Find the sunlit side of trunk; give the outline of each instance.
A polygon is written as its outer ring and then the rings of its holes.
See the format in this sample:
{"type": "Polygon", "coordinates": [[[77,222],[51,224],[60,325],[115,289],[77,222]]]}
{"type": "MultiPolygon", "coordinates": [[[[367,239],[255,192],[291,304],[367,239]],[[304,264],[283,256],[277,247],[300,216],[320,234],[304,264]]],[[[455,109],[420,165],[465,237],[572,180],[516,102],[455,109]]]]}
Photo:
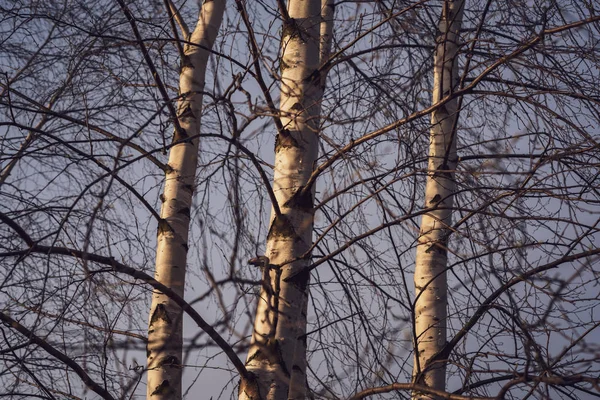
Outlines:
{"type": "MultiPolygon", "coordinates": [[[[415,382],[439,390],[445,390],[446,367],[444,363],[429,365],[429,360],[442,349],[446,342],[447,306],[447,246],[452,218],[453,197],[455,190],[454,172],[456,168],[456,127],[458,100],[453,99],[433,111],[431,119],[430,142],[428,168],[425,197],[425,207],[431,209],[422,218],[416,256],[416,261],[414,278],[416,299],[415,306],[415,362],[413,376],[415,382]]],[[[445,0],[439,25],[434,58],[434,75],[433,98],[434,104],[450,94],[457,87],[458,81],[457,55],[459,47],[459,33],[463,14],[464,0],[445,0]]],[[[431,399],[436,397],[415,392],[413,399],[431,399]]]]}
{"type": "MultiPolygon", "coordinates": [[[[210,49],[214,43],[222,20],[225,7],[225,0],[206,0],[201,9],[197,26],[186,41],[194,44],[185,44],[181,66],[179,87],[180,95],[177,110],[180,129],[175,131],[174,142],[178,142],[170,150],[162,199],[161,219],[158,229],[155,278],[183,298],[184,291],[190,215],[199,147],[199,139],[195,137],[200,131],[200,124],[205,76],[209,53],[205,48],[210,49]]],[[[182,309],[161,292],[153,291],[149,322],[147,354],[147,399],[181,399],[182,357],[182,309]]]]}

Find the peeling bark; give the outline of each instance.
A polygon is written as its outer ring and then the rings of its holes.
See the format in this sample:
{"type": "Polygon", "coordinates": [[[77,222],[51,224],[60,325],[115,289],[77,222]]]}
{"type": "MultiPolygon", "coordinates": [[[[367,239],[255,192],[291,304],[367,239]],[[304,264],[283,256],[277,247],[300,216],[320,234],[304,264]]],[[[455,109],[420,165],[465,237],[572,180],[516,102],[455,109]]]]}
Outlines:
{"type": "MultiPolygon", "coordinates": [[[[281,216],[272,211],[271,224],[267,240],[266,257],[270,266],[264,266],[264,282],[258,302],[253,336],[246,365],[248,370],[256,376],[262,398],[271,400],[288,399],[304,399],[306,395],[306,344],[305,340],[309,274],[297,274],[308,265],[308,259],[298,259],[308,251],[312,243],[314,189],[306,186],[318,154],[318,140],[319,118],[325,79],[324,74],[318,74],[325,53],[321,39],[322,8],[334,11],[328,0],[290,0],[288,6],[289,19],[285,21],[282,34],[281,85],[280,116],[283,128],[277,136],[275,147],[275,162],[273,190],[281,211],[281,216]]],[[[241,390],[239,399],[248,400],[254,397],[241,390]]],[[[332,24],[331,13],[327,23],[332,24]]]]}
{"type": "MultiPolygon", "coordinates": [[[[458,100],[454,99],[433,111],[431,119],[430,144],[425,199],[425,207],[430,209],[422,218],[417,249],[414,279],[416,299],[415,304],[415,357],[413,375],[413,382],[440,391],[445,390],[445,361],[429,365],[429,361],[442,349],[446,342],[447,296],[447,280],[446,275],[448,238],[451,232],[453,197],[455,190],[454,172],[456,168],[456,123],[458,116],[458,100]]],[[[434,58],[434,80],[433,103],[436,103],[456,89],[458,82],[458,68],[457,59],[459,35],[464,5],[464,0],[445,0],[439,25],[434,58]]],[[[439,397],[414,391],[412,399],[435,399],[439,397]]]]}
{"type": "MultiPolygon", "coordinates": [[[[196,28],[186,40],[197,45],[186,44],[181,62],[180,81],[180,98],[177,108],[177,113],[180,129],[175,130],[174,139],[175,145],[170,149],[168,168],[166,172],[164,192],[161,196],[161,220],[158,226],[155,279],[183,297],[184,291],[190,215],[199,146],[198,138],[192,137],[200,132],[200,122],[205,74],[209,53],[205,48],[209,49],[213,46],[222,20],[226,1],[204,1],[196,28]]],[[[155,290],[153,294],[149,321],[147,355],[147,399],[181,399],[182,356],[182,309],[166,295],[155,290]]]]}

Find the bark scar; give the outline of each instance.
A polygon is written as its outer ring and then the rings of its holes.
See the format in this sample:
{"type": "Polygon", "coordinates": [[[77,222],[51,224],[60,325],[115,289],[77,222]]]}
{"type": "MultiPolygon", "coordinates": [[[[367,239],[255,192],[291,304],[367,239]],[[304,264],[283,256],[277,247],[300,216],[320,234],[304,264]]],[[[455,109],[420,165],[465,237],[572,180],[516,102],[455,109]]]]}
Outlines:
{"type": "Polygon", "coordinates": [[[156,322],[160,320],[162,320],[169,325],[171,324],[171,320],[168,315],[168,313],[164,305],[164,304],[161,303],[156,306],[151,318],[150,325],[152,325],[156,322]]]}

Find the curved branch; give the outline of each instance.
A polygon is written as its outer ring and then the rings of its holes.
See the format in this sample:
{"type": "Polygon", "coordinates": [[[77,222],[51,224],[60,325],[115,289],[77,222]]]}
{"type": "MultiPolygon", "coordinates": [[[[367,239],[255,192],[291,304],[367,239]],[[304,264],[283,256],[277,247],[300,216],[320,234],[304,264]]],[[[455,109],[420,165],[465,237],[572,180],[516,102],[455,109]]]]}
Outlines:
{"type": "Polygon", "coordinates": [[[589,18],[579,21],[542,31],[535,37],[510,53],[501,57],[488,67],[472,80],[470,84],[459,90],[457,90],[426,108],[416,112],[374,131],[365,134],[359,138],[352,140],[340,149],[316,168],[314,170],[306,184],[307,188],[314,184],[318,176],[347,153],[359,145],[393,130],[412,121],[429,114],[445,105],[454,99],[471,93],[477,86],[481,82],[485,80],[490,74],[504,64],[537,45],[547,36],[551,35],[599,21],[600,21],[600,16],[594,16],[589,18]]]}
{"type": "Polygon", "coordinates": [[[0,320],[11,328],[16,330],[28,339],[32,343],[36,344],[48,353],[59,360],[73,370],[81,379],[87,387],[105,399],[112,400],[116,400],[109,392],[97,383],[72,359],[57,349],[12,318],[4,313],[0,311],[0,320]]]}
{"type": "Polygon", "coordinates": [[[7,225],[16,232],[21,239],[30,247],[34,246],[35,244],[34,240],[28,235],[26,231],[11,218],[7,216],[7,215],[0,211],[0,220],[7,225]]]}
{"type": "Polygon", "coordinates": [[[480,397],[464,396],[433,389],[427,386],[410,383],[394,383],[389,385],[378,387],[369,388],[357,393],[347,400],[359,400],[379,394],[402,390],[405,391],[416,391],[421,393],[434,395],[436,398],[452,400],[490,400],[495,399],[490,397],[480,397]]]}
{"type": "MultiPolygon", "coordinates": [[[[183,37],[188,40],[190,34],[189,29],[183,18],[180,13],[178,8],[175,5],[172,0],[164,0],[167,11],[171,22],[176,22],[179,26],[182,32],[183,37]]],[[[178,46],[181,50],[179,55],[182,55],[182,50],[181,45],[177,36],[177,32],[173,26],[172,28],[173,32],[178,42],[178,46]]]]}
{"type": "Polygon", "coordinates": [[[259,162],[254,153],[249,150],[234,137],[230,137],[220,134],[202,134],[202,133],[195,136],[202,137],[209,137],[222,139],[234,145],[245,154],[250,160],[257,170],[267,190],[268,194],[273,206],[275,214],[280,217],[281,211],[268,177],[262,168],[259,162]]]}
{"type": "Polygon", "coordinates": [[[431,358],[431,363],[447,359],[454,348],[466,335],[486,312],[493,307],[493,302],[510,288],[515,285],[526,280],[535,275],[557,267],[565,263],[575,261],[584,258],[588,258],[600,254],[600,247],[587,251],[563,257],[559,259],[533,269],[513,278],[497,289],[488,297],[483,301],[474,314],[445,346],[438,354],[431,358]]]}
{"type": "MultiPolygon", "coordinates": [[[[10,91],[10,93],[14,94],[36,107],[39,111],[51,116],[62,119],[100,134],[108,138],[137,151],[146,158],[160,168],[163,172],[167,170],[166,165],[154,157],[152,153],[158,152],[158,150],[148,151],[136,144],[131,142],[131,139],[127,139],[119,137],[100,127],[92,124],[88,121],[83,121],[68,115],[64,112],[57,112],[32,99],[26,95],[0,82],[0,88],[6,89],[10,91]]],[[[26,129],[30,130],[33,129],[29,127],[26,129]]],[[[2,124],[7,125],[7,123],[3,123],[2,124]]]]}
{"type": "MultiPolygon", "coordinates": [[[[180,296],[172,290],[142,271],[136,269],[125,265],[117,261],[112,257],[107,257],[81,251],[64,247],[55,247],[33,244],[27,249],[8,252],[0,254],[0,257],[17,256],[24,256],[31,253],[36,253],[49,255],[53,254],[58,255],[71,256],[80,259],[112,267],[104,270],[90,271],[90,274],[108,272],[116,272],[128,275],[134,278],[142,281],[168,296],[190,316],[194,321],[223,351],[232,363],[237,371],[243,379],[250,380],[250,375],[246,369],[244,364],[239,358],[233,349],[213,327],[201,317],[199,313],[180,296]]],[[[16,231],[26,242],[25,237],[30,239],[26,233],[24,238],[21,234],[22,229],[16,231]]],[[[3,221],[10,219],[0,212],[0,217],[3,221]]],[[[10,225],[13,229],[15,225],[14,220],[10,225]]]]}
{"type": "Polygon", "coordinates": [[[143,55],[145,61],[159,90],[165,104],[169,110],[176,132],[183,137],[187,136],[180,124],[176,110],[171,100],[156,68],[152,60],[145,44],[137,27],[135,19],[127,6],[123,0],[117,0],[131,27],[137,42],[143,55]]]}
{"type": "Polygon", "coordinates": [[[515,374],[503,376],[498,379],[488,379],[481,382],[492,383],[513,378],[506,384],[497,396],[491,397],[483,397],[465,396],[432,389],[426,386],[409,383],[395,383],[385,386],[369,388],[355,394],[346,400],[359,400],[379,394],[388,393],[395,391],[415,391],[436,396],[441,399],[454,400],[482,400],[503,399],[505,394],[509,388],[522,383],[530,382],[543,383],[554,386],[567,386],[574,387],[579,383],[587,383],[592,385],[597,391],[600,380],[600,379],[581,375],[561,376],[532,375],[515,374]]]}
{"type": "Polygon", "coordinates": [[[10,125],[22,129],[27,129],[53,139],[58,143],[68,148],[69,150],[85,159],[92,161],[100,168],[107,173],[101,177],[111,176],[114,178],[124,187],[136,197],[154,217],[158,222],[161,219],[159,214],[137,190],[118,175],[116,170],[112,170],[91,155],[83,152],[70,144],[51,134],[40,129],[26,127],[19,124],[14,123],[10,125]]]}
{"type": "MultiPolygon", "coordinates": [[[[245,8],[245,2],[240,0],[236,0],[236,5],[248,32],[248,38],[249,46],[253,59],[252,63],[255,71],[255,79],[263,94],[268,108],[272,115],[278,133],[282,133],[284,129],[280,116],[280,113],[273,100],[268,87],[263,78],[259,60],[260,52],[248,14],[245,8]]],[[[279,8],[287,13],[287,8],[281,8],[281,4],[279,8]]],[[[283,17],[286,22],[289,18],[289,15],[283,17]]]]}

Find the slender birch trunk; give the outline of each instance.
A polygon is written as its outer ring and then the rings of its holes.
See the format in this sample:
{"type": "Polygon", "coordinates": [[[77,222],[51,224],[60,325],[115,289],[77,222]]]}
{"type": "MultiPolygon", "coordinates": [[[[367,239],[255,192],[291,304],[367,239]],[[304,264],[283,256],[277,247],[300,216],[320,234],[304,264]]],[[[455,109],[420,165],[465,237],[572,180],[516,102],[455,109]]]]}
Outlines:
{"type": "MultiPolygon", "coordinates": [[[[446,275],[448,238],[451,232],[448,228],[452,221],[452,209],[455,184],[454,172],[456,167],[456,123],[458,115],[458,99],[449,101],[432,113],[431,122],[429,158],[425,197],[425,207],[433,209],[423,215],[418,242],[414,277],[416,298],[415,305],[415,362],[413,376],[415,383],[423,384],[438,390],[445,390],[446,363],[428,365],[429,360],[442,349],[446,342],[447,296],[447,280],[446,275]]],[[[450,94],[458,86],[458,72],[457,55],[459,47],[458,43],[464,5],[464,0],[445,0],[439,26],[434,57],[434,76],[433,99],[434,104],[450,94]]],[[[414,392],[413,399],[433,399],[437,397],[414,392]]]]}
{"type": "MultiPolygon", "coordinates": [[[[289,400],[303,400],[306,398],[307,386],[307,379],[306,374],[307,362],[306,357],[307,345],[306,338],[302,337],[301,339],[296,341],[296,346],[294,352],[294,356],[293,367],[291,372],[290,385],[288,397],[289,400]]],[[[333,25],[334,5],[333,0],[321,0],[321,16],[320,27],[319,50],[319,67],[322,67],[328,60],[330,54],[331,42],[333,31],[333,25]]],[[[319,98],[313,99],[320,104],[326,83],[327,70],[320,69],[319,98]]],[[[303,302],[302,319],[299,323],[303,324],[303,332],[305,333],[306,320],[308,304],[308,289],[303,302]]],[[[318,115],[321,109],[319,105],[318,115]]],[[[312,220],[311,222],[311,231],[312,229],[312,220]]]]}
{"type": "MultiPolygon", "coordinates": [[[[263,270],[263,285],[257,307],[254,331],[246,365],[247,369],[256,376],[259,386],[261,399],[276,400],[292,398],[304,399],[306,391],[306,313],[308,298],[309,273],[297,273],[308,265],[309,259],[288,262],[304,255],[311,246],[314,215],[314,187],[305,187],[318,156],[318,125],[325,80],[318,72],[323,52],[320,37],[322,0],[290,0],[288,4],[289,19],[283,22],[281,72],[282,77],[280,107],[283,130],[276,136],[274,180],[273,188],[280,212],[272,211],[263,270]]],[[[242,388],[239,400],[258,400],[242,388]]]]}
{"type": "MultiPolygon", "coordinates": [[[[179,85],[180,97],[177,108],[178,122],[181,128],[175,131],[174,142],[180,142],[170,149],[168,168],[166,173],[164,193],[161,197],[162,202],[161,217],[158,229],[155,279],[183,297],[184,291],[190,215],[199,147],[199,139],[195,137],[200,131],[200,124],[205,76],[209,53],[206,49],[212,48],[222,20],[225,7],[225,0],[204,0],[196,27],[190,36],[181,20],[179,21],[185,37],[189,43],[184,46],[179,85]]],[[[183,336],[182,327],[182,309],[161,292],[153,291],[149,321],[147,355],[148,372],[147,377],[147,399],[181,399],[182,357],[183,336]]]]}

